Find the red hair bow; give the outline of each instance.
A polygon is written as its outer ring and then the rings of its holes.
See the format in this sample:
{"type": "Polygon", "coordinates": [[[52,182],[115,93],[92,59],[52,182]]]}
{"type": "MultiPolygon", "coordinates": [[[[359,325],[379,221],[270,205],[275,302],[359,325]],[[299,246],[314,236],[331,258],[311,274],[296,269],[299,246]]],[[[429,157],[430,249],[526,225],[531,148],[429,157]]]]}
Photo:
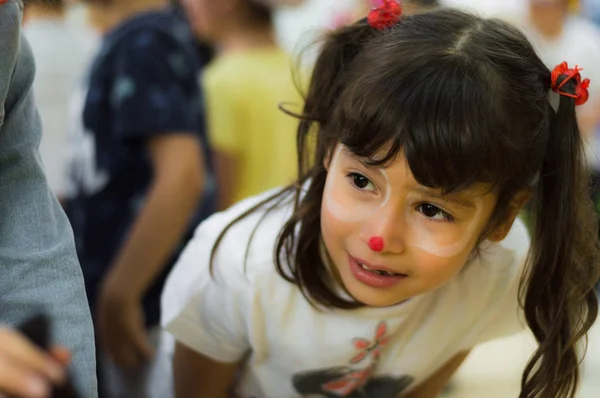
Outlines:
{"type": "Polygon", "coordinates": [[[584,79],[583,81],[579,72],[583,69],[577,66],[573,69],[569,69],[567,62],[563,62],[555,67],[551,74],[552,90],[561,95],[576,99],[575,100],[575,105],[582,105],[586,103],[589,97],[588,89],[590,84],[590,79],[584,79]],[[572,94],[561,91],[561,89],[566,83],[575,78],[576,86],[575,94],[572,94]],[[564,80],[558,85],[558,77],[565,76],[564,80]]]}
{"type": "Polygon", "coordinates": [[[370,26],[376,29],[382,30],[390,27],[398,23],[402,14],[402,8],[400,4],[395,0],[383,0],[383,4],[379,7],[372,10],[368,15],[367,20],[370,26]]]}

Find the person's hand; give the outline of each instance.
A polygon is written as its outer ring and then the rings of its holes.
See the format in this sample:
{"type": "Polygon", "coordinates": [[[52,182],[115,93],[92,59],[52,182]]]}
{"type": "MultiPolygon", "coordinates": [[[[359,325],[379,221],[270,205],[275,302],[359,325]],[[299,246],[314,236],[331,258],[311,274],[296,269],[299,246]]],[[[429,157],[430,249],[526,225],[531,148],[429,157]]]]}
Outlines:
{"type": "Polygon", "coordinates": [[[70,360],[70,354],[68,350],[58,347],[53,348],[49,353],[42,351],[19,332],[8,328],[0,328],[0,397],[9,396],[19,398],[40,398],[49,397],[53,385],[58,385],[65,381],[66,375],[66,368],[70,360]]]}
{"type": "Polygon", "coordinates": [[[124,286],[109,275],[106,279],[101,290],[98,305],[98,330],[101,346],[118,365],[125,367],[137,367],[148,361],[153,355],[153,349],[149,343],[144,323],[144,315],[139,297],[133,294],[124,286]]]}

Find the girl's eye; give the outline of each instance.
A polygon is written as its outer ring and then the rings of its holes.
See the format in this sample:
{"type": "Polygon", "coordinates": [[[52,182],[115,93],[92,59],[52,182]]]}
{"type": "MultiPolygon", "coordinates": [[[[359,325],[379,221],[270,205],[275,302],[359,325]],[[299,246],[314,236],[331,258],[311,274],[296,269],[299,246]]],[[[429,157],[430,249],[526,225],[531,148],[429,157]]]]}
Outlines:
{"type": "Polygon", "coordinates": [[[426,217],[435,221],[448,222],[453,222],[454,220],[453,216],[436,206],[432,204],[428,203],[424,203],[417,206],[418,211],[426,217]]]}
{"type": "Polygon", "coordinates": [[[362,190],[375,190],[374,184],[366,177],[363,175],[358,173],[352,172],[347,175],[348,178],[350,178],[351,182],[357,189],[362,190]]]}

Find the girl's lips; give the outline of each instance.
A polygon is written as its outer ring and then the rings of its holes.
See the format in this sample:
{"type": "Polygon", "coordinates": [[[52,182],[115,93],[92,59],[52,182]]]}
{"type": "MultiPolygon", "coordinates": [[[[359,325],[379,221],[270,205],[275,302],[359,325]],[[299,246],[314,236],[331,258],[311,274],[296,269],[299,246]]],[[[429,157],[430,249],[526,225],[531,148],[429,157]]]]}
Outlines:
{"type": "Polygon", "coordinates": [[[387,267],[373,264],[356,257],[350,256],[351,257],[357,262],[367,267],[369,270],[374,271],[381,271],[386,272],[392,274],[402,275],[406,276],[407,275],[397,272],[397,271],[387,267]]]}
{"type": "Polygon", "coordinates": [[[388,268],[380,266],[373,266],[349,255],[349,263],[350,269],[354,277],[361,282],[372,287],[380,288],[384,288],[392,286],[398,283],[408,276],[404,274],[398,274],[388,268]],[[369,268],[369,270],[367,270],[360,265],[362,264],[369,268]],[[389,275],[383,274],[379,272],[384,272],[389,273],[389,275]]]}

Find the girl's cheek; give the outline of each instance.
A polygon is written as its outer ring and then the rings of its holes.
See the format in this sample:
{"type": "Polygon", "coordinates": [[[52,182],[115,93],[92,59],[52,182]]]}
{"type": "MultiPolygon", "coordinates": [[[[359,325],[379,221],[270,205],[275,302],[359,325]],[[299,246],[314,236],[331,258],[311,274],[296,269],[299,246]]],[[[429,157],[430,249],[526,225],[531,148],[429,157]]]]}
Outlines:
{"type": "Polygon", "coordinates": [[[455,214],[459,217],[452,220],[428,219],[415,209],[423,198],[409,194],[407,200],[410,205],[406,207],[404,218],[406,224],[405,241],[407,245],[433,256],[443,258],[451,258],[462,255],[463,252],[471,250],[471,246],[477,241],[479,227],[484,213],[484,203],[479,197],[473,201],[474,209],[470,213],[455,214]]]}
{"type": "Polygon", "coordinates": [[[427,290],[431,290],[441,286],[456,276],[463,269],[469,258],[469,251],[462,252],[453,256],[441,257],[418,249],[413,251],[412,257],[415,262],[417,279],[421,280],[423,284],[427,285],[427,290]]]}

